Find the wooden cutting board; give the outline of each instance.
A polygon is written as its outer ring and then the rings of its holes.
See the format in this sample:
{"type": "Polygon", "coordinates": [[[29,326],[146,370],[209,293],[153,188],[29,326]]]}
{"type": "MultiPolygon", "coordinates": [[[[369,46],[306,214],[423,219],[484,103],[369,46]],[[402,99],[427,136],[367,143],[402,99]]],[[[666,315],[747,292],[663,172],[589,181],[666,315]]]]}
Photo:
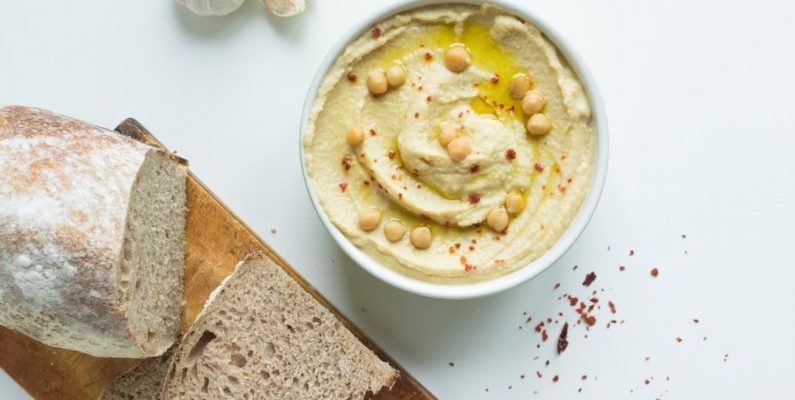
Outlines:
{"type": "MultiPolygon", "coordinates": [[[[344,316],[232,212],[205,186],[191,172],[187,185],[188,214],[186,232],[185,287],[186,304],[184,309],[181,328],[184,333],[197,316],[210,293],[234,268],[241,259],[252,253],[258,253],[270,258],[280,266],[317,300],[335,314],[339,320],[376,354],[401,372],[400,378],[390,391],[381,391],[374,399],[391,400],[395,399],[420,400],[436,398],[344,316]]],[[[137,364],[137,360],[96,358],[80,353],[47,346],[0,326],[0,366],[36,400],[79,400],[96,399],[107,383],[137,364]]],[[[126,119],[115,129],[120,133],[165,149],[159,141],[134,119],[126,119]]]]}

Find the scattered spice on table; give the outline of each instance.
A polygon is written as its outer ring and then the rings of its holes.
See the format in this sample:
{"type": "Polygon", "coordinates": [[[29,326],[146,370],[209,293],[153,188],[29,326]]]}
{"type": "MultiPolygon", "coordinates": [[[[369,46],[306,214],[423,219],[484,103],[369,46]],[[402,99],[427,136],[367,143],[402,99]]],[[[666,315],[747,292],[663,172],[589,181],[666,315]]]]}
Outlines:
{"type": "Polygon", "coordinates": [[[560,333],[557,344],[557,350],[558,354],[563,353],[567,349],[568,345],[568,338],[567,340],[568,332],[568,328],[569,326],[567,321],[563,326],[560,333]]]}
{"type": "Polygon", "coordinates": [[[595,281],[596,277],[596,273],[595,272],[591,272],[586,275],[585,279],[582,284],[587,287],[589,286],[595,281]]]}

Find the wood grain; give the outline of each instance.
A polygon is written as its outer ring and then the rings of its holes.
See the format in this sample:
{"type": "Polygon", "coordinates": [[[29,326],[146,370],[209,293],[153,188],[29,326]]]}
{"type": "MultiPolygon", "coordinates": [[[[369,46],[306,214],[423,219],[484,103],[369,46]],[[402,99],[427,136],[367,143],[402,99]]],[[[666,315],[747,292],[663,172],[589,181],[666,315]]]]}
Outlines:
{"type": "MultiPolygon", "coordinates": [[[[252,254],[258,254],[270,258],[280,266],[319,302],[325,306],[369,348],[402,373],[392,390],[382,391],[371,398],[383,400],[427,400],[436,398],[379,347],[318,292],[218,199],[208,188],[191,173],[187,185],[188,218],[186,228],[185,303],[181,327],[183,334],[196,318],[210,293],[233,269],[242,258],[252,254]]],[[[96,399],[106,384],[139,362],[135,360],[95,358],[81,353],[50,347],[0,326],[0,366],[36,400],[77,400],[96,399]]],[[[137,121],[128,118],[115,129],[120,133],[165,149],[163,145],[137,121]]]]}

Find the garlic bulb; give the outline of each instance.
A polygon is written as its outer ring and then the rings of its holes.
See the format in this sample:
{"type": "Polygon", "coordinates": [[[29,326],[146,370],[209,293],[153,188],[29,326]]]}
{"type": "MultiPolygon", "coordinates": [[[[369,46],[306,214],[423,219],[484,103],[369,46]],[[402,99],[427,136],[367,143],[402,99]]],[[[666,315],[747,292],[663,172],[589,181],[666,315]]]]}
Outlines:
{"type": "Polygon", "coordinates": [[[270,9],[272,13],[278,16],[285,17],[293,16],[301,13],[305,10],[306,6],[305,0],[263,0],[266,6],[270,9]]]}
{"type": "Polygon", "coordinates": [[[204,16],[219,16],[228,14],[238,9],[246,0],[175,0],[180,4],[186,7],[196,14],[204,16]]]}

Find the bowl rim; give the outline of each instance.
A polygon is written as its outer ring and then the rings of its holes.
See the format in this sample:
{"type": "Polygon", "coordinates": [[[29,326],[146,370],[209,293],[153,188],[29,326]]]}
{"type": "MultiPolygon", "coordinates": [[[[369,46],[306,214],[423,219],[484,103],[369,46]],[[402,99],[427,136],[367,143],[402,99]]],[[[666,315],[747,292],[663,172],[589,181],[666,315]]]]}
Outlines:
{"type": "Polygon", "coordinates": [[[609,146],[607,119],[602,98],[595,81],[581,57],[561,34],[532,12],[520,6],[506,3],[502,0],[405,0],[380,9],[348,29],[328,52],[317,69],[306,95],[299,128],[299,151],[303,179],[314,209],[323,224],[339,247],[360,266],[372,275],[393,286],[411,293],[433,298],[452,299],[464,299],[481,297],[497,293],[519,285],[537,276],[550,267],[568,251],[585,229],[592,217],[600,199],[606,179],[609,146]],[[537,27],[559,50],[581,82],[590,101],[596,136],[596,152],[591,186],[577,213],[565,231],[545,253],[535,260],[508,273],[486,281],[443,283],[425,281],[400,272],[380,263],[353,244],[330,220],[320,203],[309,176],[305,155],[304,140],[315,99],[321,83],[337,58],[352,41],[379,22],[398,13],[421,7],[441,4],[465,4],[474,5],[491,4],[502,8],[524,19],[537,27]]]}

